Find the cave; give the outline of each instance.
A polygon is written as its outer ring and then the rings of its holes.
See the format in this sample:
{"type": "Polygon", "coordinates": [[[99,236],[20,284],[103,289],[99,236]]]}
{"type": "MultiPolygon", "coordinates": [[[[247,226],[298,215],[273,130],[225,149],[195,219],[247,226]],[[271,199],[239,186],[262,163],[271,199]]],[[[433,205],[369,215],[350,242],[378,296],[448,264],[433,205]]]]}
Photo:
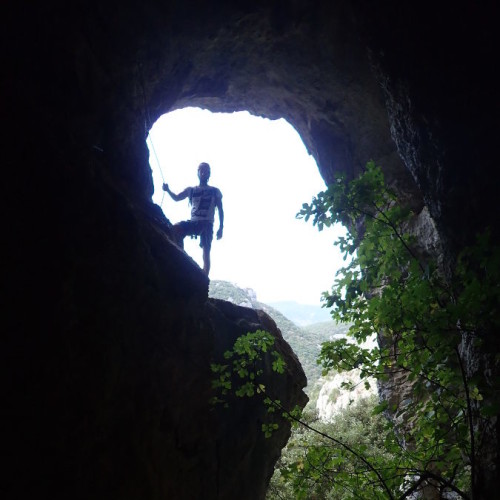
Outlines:
{"type": "MultiPolygon", "coordinates": [[[[447,262],[482,229],[490,227],[495,242],[499,240],[497,193],[499,182],[496,146],[498,108],[496,62],[498,8],[492,3],[456,3],[341,1],[195,1],[146,0],[67,2],[51,0],[37,5],[22,1],[2,6],[4,50],[3,75],[4,142],[5,270],[5,320],[2,337],[2,455],[7,458],[0,485],[3,498],[145,499],[262,499],[274,464],[290,433],[284,424],[272,439],[266,441],[255,424],[263,418],[257,406],[234,405],[228,412],[214,412],[210,406],[210,356],[223,351],[237,335],[260,327],[272,331],[287,361],[287,375],[274,384],[284,403],[305,405],[305,378],[297,359],[268,316],[208,298],[208,279],[171,241],[171,225],[151,199],[153,188],[145,137],[159,115],[191,105],[215,112],[245,111],[272,119],[285,118],[299,133],[327,184],[340,172],[355,176],[371,158],[381,165],[390,184],[425,221],[432,220],[433,234],[423,231],[420,238],[447,262]]],[[[498,479],[498,422],[490,434],[491,449],[481,468],[481,498],[493,498],[498,479]]],[[[473,356],[498,377],[498,339],[493,336],[473,356]]]]}

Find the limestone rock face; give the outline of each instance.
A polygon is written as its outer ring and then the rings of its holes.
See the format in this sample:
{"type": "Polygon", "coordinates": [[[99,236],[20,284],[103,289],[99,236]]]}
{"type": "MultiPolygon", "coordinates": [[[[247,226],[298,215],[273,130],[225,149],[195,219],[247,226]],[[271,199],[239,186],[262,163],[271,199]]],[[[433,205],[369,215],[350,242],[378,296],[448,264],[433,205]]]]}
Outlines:
{"type": "MultiPolygon", "coordinates": [[[[219,111],[245,110],[271,118],[284,117],[297,129],[328,183],[339,170],[354,176],[370,158],[383,165],[390,182],[419,213],[425,205],[441,243],[422,244],[422,248],[441,248],[444,258],[457,252],[477,230],[490,225],[498,242],[497,94],[495,5],[470,2],[450,8],[422,2],[321,1],[244,0],[219,2],[151,0],[65,2],[50,0],[33,5],[32,1],[3,2],[2,114],[7,132],[3,152],[5,287],[2,344],[2,447],[8,462],[0,480],[2,498],[131,498],[261,498],[274,461],[286,437],[286,426],[273,442],[263,442],[250,426],[261,418],[258,407],[224,415],[210,411],[209,358],[236,332],[268,320],[240,308],[207,301],[208,283],[196,265],[170,241],[170,223],[151,202],[152,180],[145,140],[152,123],[165,112],[188,105],[219,111]]],[[[286,352],[290,368],[280,389],[284,401],[303,403],[301,370],[291,352],[286,352]]],[[[483,484],[493,490],[498,474],[498,454],[493,454],[483,484]]],[[[482,355],[498,353],[498,338],[485,341],[482,355]]]]}

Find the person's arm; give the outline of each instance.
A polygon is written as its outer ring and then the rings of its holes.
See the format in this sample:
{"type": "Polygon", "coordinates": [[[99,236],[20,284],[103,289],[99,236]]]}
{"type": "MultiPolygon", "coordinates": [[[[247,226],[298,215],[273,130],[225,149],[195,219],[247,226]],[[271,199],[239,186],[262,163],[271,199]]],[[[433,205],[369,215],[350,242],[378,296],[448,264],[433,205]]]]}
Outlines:
{"type": "Polygon", "coordinates": [[[173,193],[170,189],[168,185],[169,184],[164,183],[162,187],[164,191],[166,191],[171,197],[174,201],[180,201],[188,197],[190,188],[188,188],[184,189],[181,193],[177,194],[173,193]]]}
{"type": "Polygon", "coordinates": [[[219,228],[217,232],[217,238],[218,240],[222,238],[223,232],[224,213],[223,211],[222,200],[221,198],[217,198],[216,206],[218,211],[219,217],[219,228]]]}

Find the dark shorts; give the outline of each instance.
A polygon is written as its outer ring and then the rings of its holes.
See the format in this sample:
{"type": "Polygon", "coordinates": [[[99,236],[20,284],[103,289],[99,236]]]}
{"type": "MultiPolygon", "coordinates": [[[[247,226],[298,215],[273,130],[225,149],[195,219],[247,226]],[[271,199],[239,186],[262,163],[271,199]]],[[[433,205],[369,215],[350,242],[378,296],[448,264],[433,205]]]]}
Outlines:
{"type": "Polygon", "coordinates": [[[200,238],[200,247],[210,249],[212,244],[213,236],[213,222],[207,221],[193,221],[189,220],[180,222],[175,225],[178,229],[179,232],[182,239],[187,236],[197,237],[198,235],[200,238]]]}

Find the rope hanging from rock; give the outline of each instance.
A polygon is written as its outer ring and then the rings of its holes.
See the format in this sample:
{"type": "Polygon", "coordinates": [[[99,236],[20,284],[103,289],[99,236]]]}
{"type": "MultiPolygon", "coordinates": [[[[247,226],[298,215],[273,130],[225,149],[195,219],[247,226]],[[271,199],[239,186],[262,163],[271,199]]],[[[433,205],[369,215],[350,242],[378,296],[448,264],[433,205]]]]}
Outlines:
{"type": "MultiPolygon", "coordinates": [[[[164,185],[165,181],[163,173],[159,159],[157,155],[151,135],[152,134],[148,134],[148,139],[155,158],[156,159],[156,163],[160,172],[160,174],[164,185]]],[[[161,200],[160,207],[162,207],[164,199],[165,193],[166,192],[162,190],[162,196],[161,200]]],[[[151,130],[151,128],[148,129],[151,130]]]]}
{"type": "MultiPolygon", "coordinates": [[[[142,68],[142,64],[140,62],[137,66],[142,90],[143,98],[143,109],[146,125],[148,132],[147,140],[150,144],[161,176],[162,182],[164,185],[165,180],[159,159],[156,152],[152,138],[150,133],[152,126],[149,110],[146,100],[146,96],[144,80],[142,68]]],[[[160,208],[162,209],[165,193],[162,189],[162,196],[160,204],[160,208]]]]}

